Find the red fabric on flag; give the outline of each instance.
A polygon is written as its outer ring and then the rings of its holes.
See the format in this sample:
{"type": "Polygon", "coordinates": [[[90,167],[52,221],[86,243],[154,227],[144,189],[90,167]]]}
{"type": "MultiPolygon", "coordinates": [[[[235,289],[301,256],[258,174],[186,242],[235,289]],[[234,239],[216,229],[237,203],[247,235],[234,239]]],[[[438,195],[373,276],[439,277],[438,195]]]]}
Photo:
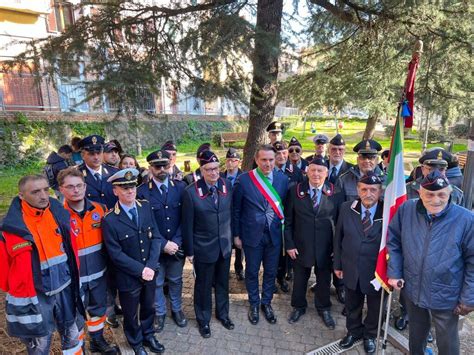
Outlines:
{"type": "Polygon", "coordinates": [[[408,102],[408,106],[412,115],[408,117],[405,117],[404,124],[404,128],[410,128],[413,126],[414,108],[414,93],[416,73],[419,63],[419,53],[414,53],[411,61],[408,66],[408,73],[407,78],[405,84],[404,96],[408,102]]]}

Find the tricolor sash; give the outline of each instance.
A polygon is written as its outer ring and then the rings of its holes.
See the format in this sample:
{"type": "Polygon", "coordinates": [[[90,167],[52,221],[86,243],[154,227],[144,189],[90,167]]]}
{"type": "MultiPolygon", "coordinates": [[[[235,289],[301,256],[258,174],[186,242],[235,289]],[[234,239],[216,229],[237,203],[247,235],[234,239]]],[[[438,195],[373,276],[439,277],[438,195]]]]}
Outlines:
{"type": "Polygon", "coordinates": [[[271,184],[268,178],[262,173],[260,169],[257,168],[252,170],[248,173],[253,183],[268,202],[274,211],[277,216],[282,220],[284,219],[284,215],[283,206],[280,196],[271,184]]]}

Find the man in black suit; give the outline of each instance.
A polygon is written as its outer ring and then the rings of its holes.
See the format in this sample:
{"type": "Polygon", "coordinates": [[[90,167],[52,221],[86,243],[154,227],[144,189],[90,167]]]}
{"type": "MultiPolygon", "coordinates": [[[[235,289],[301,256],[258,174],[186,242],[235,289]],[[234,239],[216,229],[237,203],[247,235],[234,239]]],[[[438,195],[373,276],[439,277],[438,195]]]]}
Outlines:
{"type": "MultiPolygon", "coordinates": [[[[231,183],[232,187],[233,186],[238,176],[242,175],[242,170],[240,169],[241,157],[239,153],[236,149],[231,147],[228,150],[226,154],[226,169],[222,174],[221,172],[221,177],[228,179],[231,183]]],[[[235,249],[234,270],[238,281],[243,281],[245,278],[243,268],[243,254],[242,249],[236,248],[235,249]]]]}
{"type": "Polygon", "coordinates": [[[183,207],[182,218],[184,222],[182,226],[183,244],[185,254],[194,267],[195,274],[194,297],[194,307],[201,337],[208,338],[212,335],[209,324],[212,312],[212,288],[215,287],[216,316],[225,328],[230,330],[235,327],[229,316],[229,274],[232,242],[231,229],[231,213],[232,189],[230,181],[219,177],[219,161],[216,155],[209,150],[205,150],[199,155],[200,170],[203,177],[186,188],[183,199],[183,207]]]}
{"type": "Polygon", "coordinates": [[[334,192],[334,186],[325,181],[328,173],[327,162],[324,158],[318,156],[308,163],[307,180],[290,188],[285,206],[285,245],[287,253],[294,262],[294,280],[291,304],[294,308],[289,318],[289,323],[296,323],[305,312],[307,307],[306,294],[308,281],[313,265],[318,284],[315,289],[315,306],[325,325],[330,329],[335,329],[335,322],[331,315],[330,289],[332,268],[332,242],[334,235],[334,227],[340,202],[334,192]]]}
{"type": "Polygon", "coordinates": [[[382,229],[383,203],[381,199],[382,193],[382,181],[376,173],[369,171],[366,175],[362,176],[357,184],[358,198],[353,201],[346,201],[341,206],[338,219],[334,241],[334,268],[337,276],[344,279],[346,291],[346,307],[347,311],[346,324],[348,333],[340,342],[341,348],[350,348],[359,339],[364,338],[364,348],[367,353],[374,353],[376,349],[375,340],[377,333],[378,319],[381,297],[381,291],[376,291],[374,287],[370,282],[373,280],[379,251],[382,229]],[[363,323],[362,316],[365,298],[367,301],[367,315],[363,323]]]}
{"type": "MultiPolygon", "coordinates": [[[[183,181],[188,185],[189,185],[198,180],[202,178],[202,175],[199,167],[195,171],[184,176],[183,181]]],[[[203,151],[210,150],[212,144],[208,143],[202,143],[198,148],[196,154],[196,159],[199,165],[200,158],[199,160],[200,155],[203,151]]]]}
{"type": "Polygon", "coordinates": [[[143,346],[147,346],[153,353],[162,353],[165,349],[155,337],[155,332],[154,328],[156,277],[159,265],[160,245],[160,235],[149,202],[144,200],[136,200],[138,170],[131,168],[118,171],[107,180],[113,184],[113,190],[119,201],[111,211],[104,216],[102,224],[105,244],[110,259],[115,268],[115,279],[119,294],[119,298],[123,309],[124,323],[124,332],[128,342],[136,354],[143,355],[147,354],[143,346]]]}

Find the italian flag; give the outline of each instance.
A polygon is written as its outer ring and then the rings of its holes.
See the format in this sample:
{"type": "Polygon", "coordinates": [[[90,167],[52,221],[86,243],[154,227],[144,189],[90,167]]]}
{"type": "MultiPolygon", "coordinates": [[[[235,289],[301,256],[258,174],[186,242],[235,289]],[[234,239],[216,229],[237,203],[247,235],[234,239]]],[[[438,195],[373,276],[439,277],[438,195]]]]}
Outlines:
{"type": "Polygon", "coordinates": [[[400,114],[395,125],[391,142],[390,153],[390,160],[388,170],[384,200],[382,236],[376,268],[375,275],[375,279],[371,281],[375,289],[379,290],[382,286],[387,292],[391,292],[388,284],[387,271],[387,263],[388,257],[386,244],[388,231],[388,226],[399,206],[407,200],[406,191],[403,158],[403,130],[404,124],[403,119],[400,114]]]}

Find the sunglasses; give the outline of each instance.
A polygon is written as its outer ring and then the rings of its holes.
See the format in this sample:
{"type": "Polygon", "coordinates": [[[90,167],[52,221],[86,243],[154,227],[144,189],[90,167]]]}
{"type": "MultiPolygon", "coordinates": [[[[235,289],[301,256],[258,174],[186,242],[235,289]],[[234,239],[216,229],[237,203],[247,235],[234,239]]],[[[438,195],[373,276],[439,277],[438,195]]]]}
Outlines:
{"type": "Polygon", "coordinates": [[[290,148],[288,149],[289,153],[293,153],[293,152],[297,153],[301,153],[301,149],[297,148],[290,148]]]}

